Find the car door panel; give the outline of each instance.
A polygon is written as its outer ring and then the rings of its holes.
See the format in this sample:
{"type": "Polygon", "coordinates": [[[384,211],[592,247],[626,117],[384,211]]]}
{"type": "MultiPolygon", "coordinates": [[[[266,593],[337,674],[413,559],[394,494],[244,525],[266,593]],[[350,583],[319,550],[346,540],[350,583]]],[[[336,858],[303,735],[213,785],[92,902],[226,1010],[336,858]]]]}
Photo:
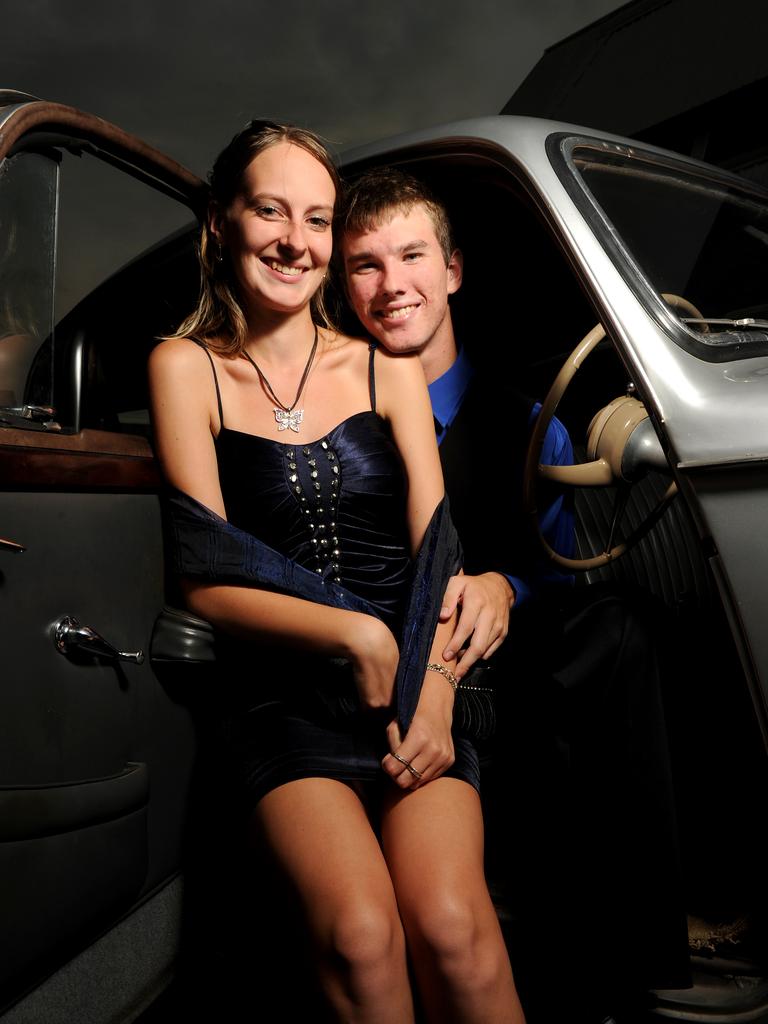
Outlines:
{"type": "Polygon", "coordinates": [[[24,651],[23,663],[4,673],[0,722],[0,804],[6,824],[0,836],[0,900],[14,955],[2,961],[0,985],[19,983],[32,964],[41,969],[54,952],[61,959],[87,935],[104,927],[179,868],[187,783],[194,752],[194,733],[187,709],[170,701],[148,665],[116,665],[64,658],[54,647],[50,626],[63,614],[73,614],[119,646],[148,647],[154,620],[164,601],[159,503],[156,495],[32,491],[0,494],[0,520],[9,536],[24,536],[25,554],[4,556],[0,589],[2,650],[24,651]]]}
{"type": "MultiPolygon", "coordinates": [[[[0,564],[0,644],[5,652],[23,652],[6,663],[0,701],[0,804],[5,825],[0,831],[0,900],[15,953],[0,966],[0,985],[18,980],[24,969],[74,945],[86,931],[102,927],[178,868],[185,807],[183,798],[194,752],[194,734],[188,710],[167,698],[147,659],[142,665],[103,662],[88,656],[68,658],[56,651],[51,627],[62,615],[73,615],[120,648],[147,649],[154,621],[163,604],[163,561],[160,510],[157,493],[113,493],[91,483],[126,480],[122,456],[72,454],[55,447],[49,450],[3,451],[6,466],[17,464],[16,479],[29,473],[35,457],[63,460],[52,477],[70,484],[48,491],[16,489],[0,493],[0,521],[6,537],[23,537],[24,554],[5,553],[0,564]]],[[[146,482],[152,471],[144,465],[139,472],[146,482]]]]}

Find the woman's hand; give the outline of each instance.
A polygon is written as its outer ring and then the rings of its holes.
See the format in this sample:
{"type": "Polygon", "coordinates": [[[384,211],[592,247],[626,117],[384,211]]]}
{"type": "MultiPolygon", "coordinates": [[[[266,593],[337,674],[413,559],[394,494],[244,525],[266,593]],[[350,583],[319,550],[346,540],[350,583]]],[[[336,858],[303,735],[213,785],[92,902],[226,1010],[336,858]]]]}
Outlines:
{"type": "Polygon", "coordinates": [[[395,680],[399,658],[398,645],[391,631],[376,617],[361,614],[349,641],[348,657],[352,665],[354,677],[361,705],[366,708],[377,709],[390,707],[393,702],[395,680]]]}
{"type": "Polygon", "coordinates": [[[454,692],[447,680],[437,673],[429,671],[426,675],[415,714],[404,741],[397,721],[392,721],[386,730],[391,753],[384,757],[381,765],[397,785],[404,789],[414,789],[440,776],[454,763],[455,757],[451,729],[453,712],[454,692]]]}

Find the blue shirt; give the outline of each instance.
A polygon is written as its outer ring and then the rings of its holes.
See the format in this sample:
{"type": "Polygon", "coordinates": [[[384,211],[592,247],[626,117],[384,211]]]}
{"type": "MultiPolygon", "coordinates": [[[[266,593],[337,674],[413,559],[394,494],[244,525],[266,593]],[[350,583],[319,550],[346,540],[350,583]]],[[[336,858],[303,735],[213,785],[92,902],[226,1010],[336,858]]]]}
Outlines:
{"type": "MultiPolygon", "coordinates": [[[[452,366],[441,376],[428,386],[436,428],[438,445],[442,443],[447,431],[458,413],[475,371],[462,348],[452,366]]],[[[568,556],[574,552],[574,516],[563,496],[557,496],[540,515],[540,524],[543,536],[554,550],[568,556]]],[[[573,450],[567,430],[559,420],[553,418],[546,433],[542,450],[541,463],[547,465],[564,465],[573,463],[573,450]]],[[[572,581],[572,577],[562,573],[547,564],[535,578],[516,577],[499,570],[509,581],[514,590],[516,605],[528,600],[543,587],[572,581]]],[[[541,403],[536,403],[532,408],[529,426],[533,424],[541,408],[541,403]]]]}

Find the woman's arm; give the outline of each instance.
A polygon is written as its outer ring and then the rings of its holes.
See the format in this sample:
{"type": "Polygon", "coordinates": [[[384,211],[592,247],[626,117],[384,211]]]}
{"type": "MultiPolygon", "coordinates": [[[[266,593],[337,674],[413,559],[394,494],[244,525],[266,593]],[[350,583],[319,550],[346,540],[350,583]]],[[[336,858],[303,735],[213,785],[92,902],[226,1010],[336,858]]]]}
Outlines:
{"type": "MultiPolygon", "coordinates": [[[[407,515],[412,555],[416,553],[422,542],[435,509],[445,495],[442,471],[437,446],[431,405],[421,364],[417,356],[393,356],[379,348],[376,353],[377,367],[377,393],[380,399],[379,410],[389,421],[394,438],[404,463],[408,487],[407,515]]],[[[445,661],[443,651],[454,630],[457,616],[455,612],[437,624],[430,660],[441,662],[452,670],[456,663],[455,657],[445,661]]]]}
{"type": "Polygon", "coordinates": [[[435,508],[444,496],[444,484],[437,446],[430,401],[422,368],[417,356],[391,355],[380,347],[375,354],[377,409],[389,422],[394,439],[404,463],[408,485],[407,515],[412,554],[416,553],[423,539],[435,508]]]}
{"type": "MultiPolygon", "coordinates": [[[[181,581],[188,608],[227,632],[269,643],[292,646],[330,656],[345,657],[351,661],[362,703],[370,707],[390,706],[398,655],[396,641],[387,627],[373,616],[318,605],[309,601],[256,588],[219,585],[188,579],[181,581]]],[[[219,479],[213,433],[220,428],[213,376],[208,358],[199,347],[186,340],[163,341],[151,354],[149,365],[150,393],[156,452],[168,482],[225,518],[226,514],[219,479]]]]}
{"type": "Polygon", "coordinates": [[[175,339],[163,342],[154,349],[149,358],[149,386],[155,450],[165,477],[173,486],[188,494],[222,517],[226,515],[219,482],[217,461],[213,437],[220,427],[212,369],[207,357],[200,347],[188,341],[175,339]]]}
{"type": "Polygon", "coordinates": [[[182,588],[190,610],[224,631],[259,643],[309,652],[329,657],[345,657],[351,662],[361,703],[370,708],[382,708],[391,706],[399,653],[396,640],[390,630],[378,619],[371,615],[330,607],[299,598],[248,587],[240,587],[182,580],[182,588]]]}
{"type": "MultiPolygon", "coordinates": [[[[423,539],[435,508],[444,495],[443,481],[436,441],[430,401],[421,364],[416,356],[391,356],[379,349],[376,354],[379,410],[390,422],[394,438],[403,459],[408,483],[408,521],[412,550],[416,552],[423,539]]],[[[427,671],[413,719],[404,740],[396,721],[390,724],[388,734],[391,753],[383,759],[383,766],[397,784],[405,788],[412,788],[439,776],[454,762],[454,752],[451,729],[455,691],[447,679],[435,671],[427,671]],[[395,752],[421,774],[419,780],[395,756],[395,752]]],[[[455,611],[436,627],[429,662],[441,664],[451,673],[456,666],[456,660],[443,658],[444,649],[453,633],[457,617],[455,611]]]]}

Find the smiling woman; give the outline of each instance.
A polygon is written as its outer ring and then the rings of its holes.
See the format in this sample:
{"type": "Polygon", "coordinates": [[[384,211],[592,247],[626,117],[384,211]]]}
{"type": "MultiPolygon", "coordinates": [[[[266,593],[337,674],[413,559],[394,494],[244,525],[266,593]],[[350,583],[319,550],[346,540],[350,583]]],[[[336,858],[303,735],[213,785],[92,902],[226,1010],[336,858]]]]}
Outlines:
{"type": "Polygon", "coordinates": [[[267,149],[260,160],[251,162],[244,176],[241,192],[227,209],[215,207],[211,219],[212,231],[220,249],[228,253],[241,293],[246,297],[254,290],[264,302],[280,309],[303,303],[319,288],[329,261],[332,243],[330,230],[335,194],[334,182],[315,158],[297,146],[281,143],[267,149]],[[278,195],[266,190],[273,182],[287,179],[296,184],[294,189],[283,188],[278,195]],[[288,286],[290,291],[272,287],[273,283],[288,286]]]}
{"type": "MultiPolygon", "coordinates": [[[[320,207],[306,210],[307,219],[321,235],[326,230],[330,247],[330,219],[340,184],[338,173],[329,155],[313,134],[293,126],[282,126],[266,121],[252,121],[249,130],[240,133],[218,157],[210,176],[212,202],[210,220],[203,222],[200,241],[201,295],[197,309],[184,320],[173,336],[204,340],[218,333],[222,353],[236,352],[242,348],[246,330],[245,315],[236,292],[230,285],[223,260],[230,257],[223,247],[221,233],[231,231],[236,245],[234,221],[238,219],[243,226],[242,245],[246,235],[245,221],[249,214],[251,221],[285,223],[286,216],[285,198],[258,194],[258,184],[250,180],[252,162],[262,151],[271,165],[275,164],[275,153],[270,160],[269,149],[278,143],[293,161],[297,159],[316,174],[324,169],[327,181],[322,181],[320,207]]],[[[325,285],[324,274],[311,295],[311,308],[314,316],[324,327],[332,326],[324,302],[325,285]]],[[[288,267],[287,275],[302,275],[304,268],[273,259],[275,266],[288,267]]],[[[286,234],[283,230],[276,236],[273,228],[273,240],[286,234]]],[[[279,174],[279,168],[273,165],[271,169],[279,174]]]]}
{"type": "MultiPolygon", "coordinates": [[[[458,681],[467,671],[446,649],[458,616],[437,624],[445,586],[460,569],[458,542],[448,517],[429,401],[422,369],[415,358],[394,357],[332,329],[322,313],[322,289],[332,255],[331,226],[338,182],[328,156],[310,133],[258,122],[248,126],[218,158],[211,179],[211,201],[200,249],[204,285],[198,309],[151,354],[150,378],[157,453],[173,489],[168,506],[176,537],[174,564],[189,610],[211,622],[220,634],[219,685],[229,709],[214,728],[219,764],[259,852],[272,860],[303,908],[301,932],[311,937],[320,985],[336,1019],[407,1024],[415,1018],[410,968],[429,1021],[522,1024],[523,1018],[500,928],[485,882],[476,744],[452,717],[458,681]],[[300,433],[293,443],[276,439],[300,433]]],[[[416,284],[411,291],[439,310],[430,288],[416,284]]],[[[418,242],[405,258],[429,255],[418,242]]]]}

